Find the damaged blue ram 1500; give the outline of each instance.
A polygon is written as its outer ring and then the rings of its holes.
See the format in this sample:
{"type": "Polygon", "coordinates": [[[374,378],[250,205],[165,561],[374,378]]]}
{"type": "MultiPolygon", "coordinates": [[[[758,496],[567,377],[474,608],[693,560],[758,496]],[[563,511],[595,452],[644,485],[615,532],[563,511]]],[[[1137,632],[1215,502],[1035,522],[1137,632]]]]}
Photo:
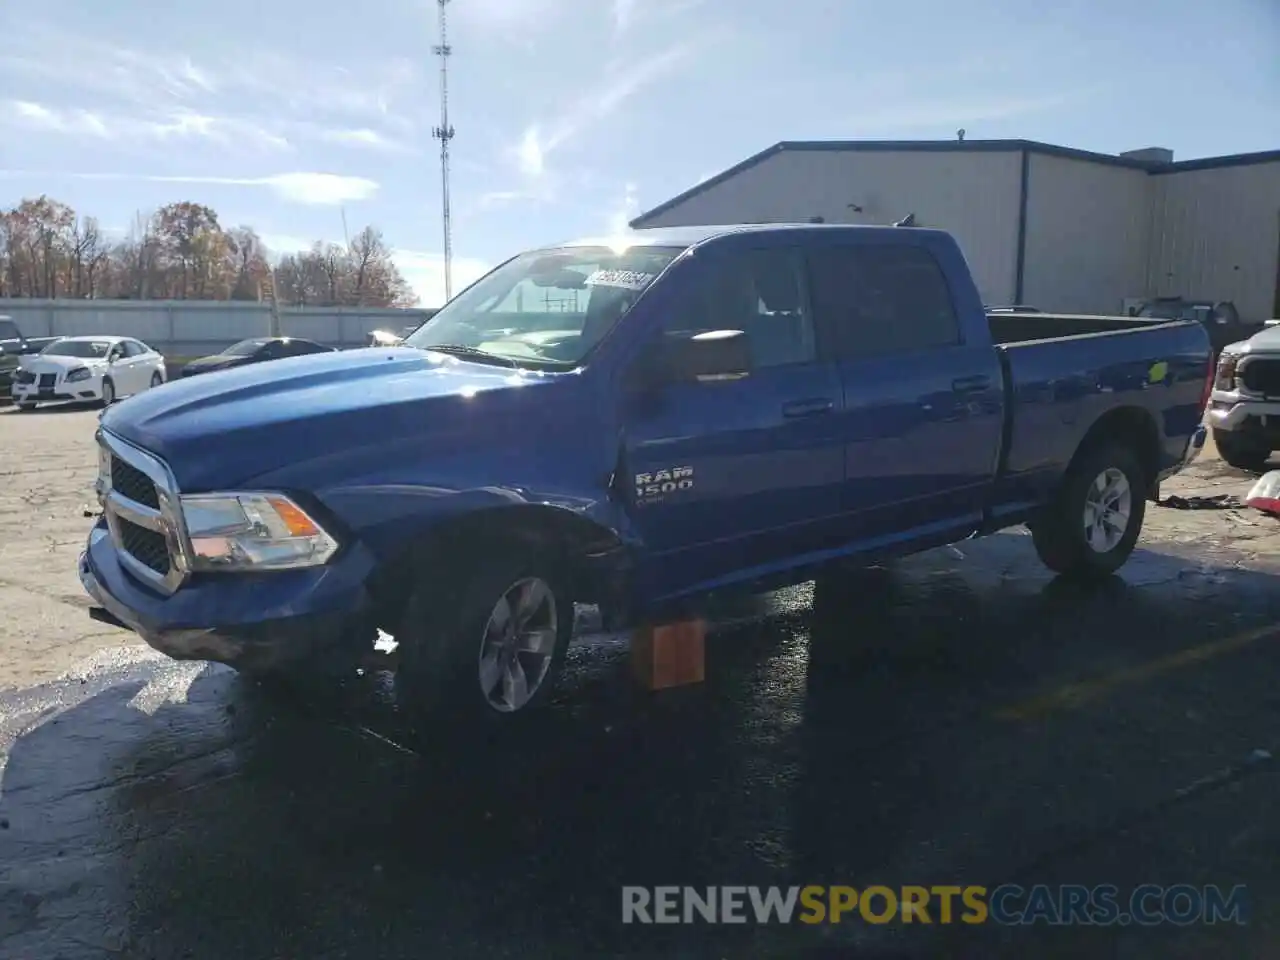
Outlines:
{"type": "Polygon", "coordinates": [[[610,626],[669,615],[717,589],[799,583],[841,563],[915,552],[1026,522],[1043,562],[1065,576],[1105,576],[1125,563],[1141,530],[1146,500],[1200,449],[1211,362],[1205,330],[1195,322],[985,312],[959,247],[947,233],[916,228],[759,225],[649,230],[537,250],[509,259],[458,296],[400,346],[313,355],[173,383],[113,406],[101,420],[99,490],[104,507],[79,564],[96,616],[126,625],[173,658],[221,661],[253,675],[291,675],[363,655],[377,626],[396,636],[406,703],[503,722],[544,698],[570,637],[575,602],[598,604],[610,626]]]}

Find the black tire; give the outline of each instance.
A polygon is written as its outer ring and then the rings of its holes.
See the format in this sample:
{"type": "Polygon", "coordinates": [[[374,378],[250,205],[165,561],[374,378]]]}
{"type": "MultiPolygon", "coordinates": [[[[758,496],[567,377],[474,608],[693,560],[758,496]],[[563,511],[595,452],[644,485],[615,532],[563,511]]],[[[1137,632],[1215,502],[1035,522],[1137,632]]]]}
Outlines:
{"type": "Polygon", "coordinates": [[[1268,446],[1237,435],[1233,432],[1214,429],[1213,434],[1214,445],[1223,461],[1236,468],[1257,472],[1262,470],[1272,453],[1268,446]]]}
{"type": "Polygon", "coordinates": [[[398,698],[407,713],[433,726],[443,722],[470,725],[451,728],[456,732],[474,731],[477,723],[483,731],[515,729],[525,725],[527,715],[543,704],[556,682],[574,626],[574,605],[561,565],[546,555],[515,543],[494,543],[474,552],[478,562],[446,578],[424,575],[408,601],[397,636],[399,663],[396,678],[398,698]],[[528,700],[515,710],[503,711],[492,703],[481,686],[480,655],[490,620],[499,602],[520,583],[540,580],[552,600],[543,625],[555,635],[540,679],[528,700]]]}
{"type": "Polygon", "coordinates": [[[37,407],[37,403],[17,403],[16,406],[17,410],[21,412],[33,412],[37,407]]]}
{"type": "Polygon", "coordinates": [[[115,389],[113,381],[109,377],[103,379],[102,394],[102,404],[103,408],[109,407],[116,399],[115,389]]]}
{"type": "Polygon", "coordinates": [[[150,383],[150,387],[153,388],[157,387],[163,384],[164,380],[160,373],[158,371],[153,374],[150,383]]]}
{"type": "Polygon", "coordinates": [[[1031,527],[1035,548],[1042,562],[1055,573],[1072,578],[1094,580],[1109,577],[1125,563],[1134,549],[1144,521],[1147,489],[1150,481],[1134,453],[1120,444],[1107,444],[1088,449],[1079,454],[1068,470],[1053,500],[1031,527]],[[1107,471],[1119,471],[1128,483],[1129,505],[1127,521],[1117,542],[1107,550],[1095,549],[1086,537],[1086,509],[1091,490],[1107,471]]]}

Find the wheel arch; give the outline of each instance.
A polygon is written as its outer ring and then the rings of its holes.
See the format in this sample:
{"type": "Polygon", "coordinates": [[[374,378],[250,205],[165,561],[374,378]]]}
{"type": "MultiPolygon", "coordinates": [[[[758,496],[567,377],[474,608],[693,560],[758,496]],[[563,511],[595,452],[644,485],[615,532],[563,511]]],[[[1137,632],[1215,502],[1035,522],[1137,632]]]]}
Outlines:
{"type": "Polygon", "coordinates": [[[1098,418],[1087,431],[1077,448],[1067,469],[1068,473],[1078,463],[1082,456],[1108,444],[1118,442],[1129,447],[1136,456],[1145,475],[1147,498],[1154,497],[1160,468],[1161,445],[1159,429],[1155,418],[1149,410],[1135,406],[1125,406],[1112,409],[1098,418]]]}
{"type": "Polygon", "coordinates": [[[513,504],[488,507],[449,518],[431,529],[378,565],[368,585],[380,626],[392,633],[419,578],[438,566],[457,571],[499,541],[512,542],[549,553],[564,565],[576,602],[608,604],[613,602],[625,573],[627,551],[618,532],[586,516],[562,507],[542,504],[513,504]]]}

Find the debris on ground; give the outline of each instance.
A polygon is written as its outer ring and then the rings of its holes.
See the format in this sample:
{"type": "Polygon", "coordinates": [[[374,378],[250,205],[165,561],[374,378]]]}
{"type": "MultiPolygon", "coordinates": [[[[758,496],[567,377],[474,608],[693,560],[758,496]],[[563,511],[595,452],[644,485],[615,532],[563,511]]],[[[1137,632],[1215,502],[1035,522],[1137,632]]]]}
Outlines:
{"type": "Polygon", "coordinates": [[[1172,495],[1155,502],[1157,506],[1183,510],[1222,510],[1237,509],[1248,504],[1235,495],[1224,495],[1205,496],[1199,495],[1187,496],[1172,495]]]}

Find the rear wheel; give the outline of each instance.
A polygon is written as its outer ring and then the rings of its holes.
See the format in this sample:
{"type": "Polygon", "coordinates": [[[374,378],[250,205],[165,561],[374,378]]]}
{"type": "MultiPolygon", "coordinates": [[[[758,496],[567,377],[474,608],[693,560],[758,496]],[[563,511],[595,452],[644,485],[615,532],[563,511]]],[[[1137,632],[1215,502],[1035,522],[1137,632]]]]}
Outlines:
{"type": "Polygon", "coordinates": [[[534,550],[505,542],[487,551],[479,566],[443,580],[425,577],[409,599],[397,638],[400,657],[397,682],[405,707],[426,720],[466,720],[504,729],[520,723],[514,719],[541,705],[552,688],[572,632],[575,610],[558,563],[534,550]]]}
{"type": "Polygon", "coordinates": [[[1214,445],[1222,459],[1231,466],[1252,471],[1259,471],[1264,467],[1271,453],[1268,445],[1240,436],[1233,432],[1214,429],[1213,434],[1214,445]]]}
{"type": "Polygon", "coordinates": [[[1117,444],[1108,444],[1084,451],[1070,467],[1054,499],[1031,527],[1034,545],[1042,562],[1056,573],[1076,578],[1095,579],[1109,576],[1125,563],[1135,547],[1145,516],[1147,478],[1135,455],[1125,447],[1117,444]]]}

